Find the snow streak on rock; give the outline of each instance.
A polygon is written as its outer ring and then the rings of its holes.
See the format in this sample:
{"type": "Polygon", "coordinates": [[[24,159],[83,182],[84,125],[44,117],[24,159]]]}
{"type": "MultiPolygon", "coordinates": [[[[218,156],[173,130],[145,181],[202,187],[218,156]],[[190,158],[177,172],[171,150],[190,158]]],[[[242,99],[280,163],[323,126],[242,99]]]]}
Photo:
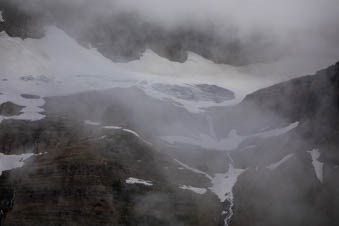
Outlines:
{"type": "Polygon", "coordinates": [[[206,193],[207,191],[207,189],[205,188],[199,188],[191,186],[182,185],[178,188],[185,190],[189,190],[195,193],[202,195],[206,193]]]}
{"type": "Polygon", "coordinates": [[[125,180],[127,181],[124,181],[128,184],[139,184],[147,186],[151,186],[154,184],[150,181],[141,179],[131,177],[125,180]]]}
{"type": "Polygon", "coordinates": [[[293,153],[291,154],[290,154],[286,156],[279,161],[275,163],[271,164],[268,166],[267,167],[268,169],[273,170],[274,170],[287,161],[292,157],[294,156],[294,153],[293,153]]]}

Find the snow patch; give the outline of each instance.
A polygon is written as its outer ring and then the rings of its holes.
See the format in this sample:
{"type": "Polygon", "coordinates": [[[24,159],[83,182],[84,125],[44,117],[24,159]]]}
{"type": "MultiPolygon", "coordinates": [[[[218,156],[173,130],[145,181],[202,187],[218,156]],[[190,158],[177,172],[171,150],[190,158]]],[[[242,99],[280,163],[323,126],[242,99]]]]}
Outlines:
{"type": "Polygon", "coordinates": [[[147,186],[151,186],[154,184],[150,181],[141,179],[131,177],[125,180],[127,181],[124,181],[128,184],[141,184],[147,186]]]}
{"type": "Polygon", "coordinates": [[[2,173],[2,171],[13,170],[11,169],[19,168],[23,166],[25,161],[26,160],[31,157],[35,155],[36,154],[30,153],[29,153],[18,155],[6,155],[2,153],[0,153],[0,176],[2,173]]]}
{"type": "Polygon", "coordinates": [[[176,162],[186,169],[191,171],[195,173],[203,175],[211,181],[212,186],[208,188],[209,190],[215,194],[216,194],[220,201],[220,202],[224,202],[227,200],[229,203],[228,210],[223,213],[223,215],[226,215],[225,221],[224,221],[227,226],[229,222],[233,215],[233,205],[234,207],[233,198],[233,188],[236,183],[238,178],[242,173],[246,171],[245,169],[235,169],[233,165],[229,163],[229,168],[227,172],[223,174],[215,174],[214,177],[211,176],[205,172],[202,171],[191,167],[183,163],[178,160],[175,160],[176,162]]]}
{"type": "Polygon", "coordinates": [[[214,178],[212,180],[212,187],[210,187],[210,190],[216,194],[222,203],[226,200],[230,201],[230,203],[233,199],[233,194],[232,190],[234,186],[237,181],[238,176],[239,176],[246,170],[242,169],[235,169],[232,164],[229,164],[229,169],[226,173],[222,174],[216,174],[214,178]]]}
{"type": "Polygon", "coordinates": [[[207,191],[207,189],[205,188],[199,188],[190,186],[182,185],[178,188],[185,190],[189,190],[195,193],[202,195],[206,193],[207,191]]]}
{"type": "Polygon", "coordinates": [[[235,169],[231,163],[227,172],[223,174],[216,174],[212,181],[212,187],[210,187],[210,190],[216,194],[220,200],[221,202],[225,202],[226,200],[230,203],[229,204],[228,208],[223,215],[226,215],[224,222],[226,226],[230,224],[229,223],[234,214],[233,211],[234,203],[233,188],[236,183],[239,176],[246,170],[242,169],[235,169]]]}
{"type": "Polygon", "coordinates": [[[311,151],[309,151],[309,152],[312,158],[312,162],[315,172],[316,176],[321,183],[323,182],[323,170],[324,164],[318,160],[320,156],[320,154],[319,150],[315,149],[311,151]]]}

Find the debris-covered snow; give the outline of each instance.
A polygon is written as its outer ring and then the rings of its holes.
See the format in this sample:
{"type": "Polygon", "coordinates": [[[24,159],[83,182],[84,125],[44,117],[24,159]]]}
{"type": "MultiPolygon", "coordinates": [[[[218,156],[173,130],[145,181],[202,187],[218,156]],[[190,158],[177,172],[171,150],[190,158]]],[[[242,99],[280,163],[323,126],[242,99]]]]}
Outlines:
{"type": "Polygon", "coordinates": [[[315,173],[317,177],[320,182],[323,182],[323,168],[324,164],[318,160],[320,156],[320,154],[319,150],[315,149],[309,152],[312,158],[312,162],[315,172],[315,173]]]}
{"type": "Polygon", "coordinates": [[[2,173],[2,171],[5,171],[13,169],[22,167],[24,165],[24,161],[33,156],[35,155],[32,153],[23,154],[19,155],[6,155],[2,153],[0,153],[0,176],[2,173]]]}
{"type": "Polygon", "coordinates": [[[241,143],[250,138],[267,138],[282,135],[292,130],[297,127],[299,123],[295,122],[285,127],[270,130],[247,136],[242,136],[238,134],[236,130],[231,130],[226,138],[219,140],[208,135],[202,134],[198,137],[171,136],[163,136],[160,138],[171,144],[180,143],[185,144],[189,144],[199,146],[208,149],[212,149],[222,151],[228,151],[233,150],[238,148],[241,143]]]}
{"type": "Polygon", "coordinates": [[[292,153],[288,155],[283,158],[279,161],[275,163],[271,164],[268,166],[267,167],[268,169],[273,170],[277,169],[278,167],[290,159],[290,158],[294,156],[294,153],[292,153]]]}
{"type": "Polygon", "coordinates": [[[178,188],[185,190],[189,190],[195,193],[202,195],[206,193],[207,191],[207,189],[205,188],[199,188],[191,186],[183,185],[182,185],[178,188]]]}
{"type": "Polygon", "coordinates": [[[151,181],[147,180],[140,179],[131,177],[125,180],[127,181],[124,181],[128,184],[141,184],[147,186],[151,186],[154,184],[151,181]]]}

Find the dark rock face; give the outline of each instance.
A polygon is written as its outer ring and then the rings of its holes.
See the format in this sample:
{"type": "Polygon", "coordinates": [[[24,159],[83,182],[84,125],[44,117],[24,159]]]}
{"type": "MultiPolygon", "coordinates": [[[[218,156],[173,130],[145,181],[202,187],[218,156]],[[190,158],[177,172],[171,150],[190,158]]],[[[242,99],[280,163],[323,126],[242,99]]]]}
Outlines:
{"type": "Polygon", "coordinates": [[[5,116],[9,116],[18,115],[22,112],[21,111],[24,107],[17,105],[11,102],[5,102],[0,105],[0,115],[5,116]]]}
{"type": "Polygon", "coordinates": [[[261,90],[248,96],[242,104],[242,108],[255,105],[263,111],[274,112],[290,122],[299,121],[299,125],[295,132],[275,140],[269,139],[265,141],[255,142],[255,147],[246,152],[233,154],[234,160],[243,166],[251,165],[250,169],[240,177],[234,189],[235,193],[235,214],[232,225],[239,226],[246,226],[250,221],[252,225],[264,226],[273,225],[312,225],[316,226],[327,225],[339,225],[337,214],[338,206],[338,161],[339,157],[338,148],[338,91],[339,63],[328,68],[320,71],[316,75],[299,78],[261,90]],[[284,151],[281,158],[289,153],[296,153],[291,159],[273,171],[262,168],[262,161],[284,151]],[[323,182],[321,183],[315,177],[308,151],[317,148],[321,153],[319,160],[325,164],[323,170],[323,182]],[[265,156],[256,161],[258,155],[265,156]]]}
{"type": "MultiPolygon", "coordinates": [[[[14,129],[10,131],[12,138],[19,137],[23,140],[16,140],[15,146],[23,146],[25,138],[29,138],[33,135],[29,130],[41,129],[41,133],[34,141],[41,152],[48,153],[33,157],[26,162],[24,167],[7,172],[1,176],[0,191],[8,191],[1,193],[0,201],[11,199],[10,205],[0,205],[4,214],[4,225],[153,225],[218,225],[220,218],[221,207],[216,197],[209,192],[204,195],[199,195],[192,192],[179,189],[179,185],[185,183],[208,184],[205,178],[188,171],[183,173],[178,169],[179,165],[170,158],[157,152],[134,135],[120,131],[95,130],[88,128],[79,129],[80,124],[73,122],[50,118],[34,123],[20,122],[16,121],[10,122],[14,129]],[[139,178],[152,181],[153,186],[146,186],[138,184],[128,184],[124,181],[130,177],[139,178]],[[20,130],[21,125],[26,128],[27,133],[20,130]],[[14,199],[11,195],[15,194],[14,199]]],[[[15,153],[18,149],[13,147],[9,153],[15,153]]],[[[1,133],[7,133],[2,128],[1,133]]]]}
{"type": "Polygon", "coordinates": [[[0,9],[2,13],[5,22],[1,23],[0,30],[4,30],[11,36],[19,37],[24,38],[39,38],[43,37],[44,33],[43,23],[38,19],[41,17],[41,13],[29,13],[22,10],[19,10],[15,3],[11,1],[2,0],[0,3],[0,9]]]}
{"type": "Polygon", "coordinates": [[[333,158],[334,150],[339,145],[337,137],[338,137],[339,120],[338,116],[339,110],[339,62],[334,65],[318,72],[312,76],[307,76],[299,78],[261,90],[250,95],[245,99],[245,103],[253,102],[262,109],[273,112],[290,121],[300,121],[301,123],[299,130],[300,135],[314,144],[320,146],[326,146],[324,153],[324,159],[328,155],[327,161],[335,161],[339,164],[339,157],[333,158]]]}

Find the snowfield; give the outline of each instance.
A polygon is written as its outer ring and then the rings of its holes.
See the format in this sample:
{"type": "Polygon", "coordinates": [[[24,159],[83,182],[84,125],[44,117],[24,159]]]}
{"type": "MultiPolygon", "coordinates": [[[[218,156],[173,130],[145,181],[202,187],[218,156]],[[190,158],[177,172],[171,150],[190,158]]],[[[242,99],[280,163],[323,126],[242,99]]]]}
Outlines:
{"type": "MultiPolygon", "coordinates": [[[[173,104],[184,108],[193,113],[203,112],[207,107],[233,105],[239,103],[245,95],[259,89],[283,81],[282,76],[253,76],[253,73],[260,74],[272,65],[252,65],[246,68],[214,63],[194,53],[189,53],[187,61],[183,63],[173,62],[159,56],[150,50],[146,51],[140,59],[126,63],[115,63],[105,57],[94,48],[86,48],[80,45],[63,31],[55,27],[49,27],[46,31],[46,36],[40,39],[23,39],[10,37],[6,32],[0,32],[0,89],[5,95],[1,97],[0,104],[11,99],[14,103],[25,107],[20,116],[3,118],[31,120],[38,120],[44,117],[42,113],[43,99],[35,101],[18,98],[22,93],[34,94],[42,97],[65,95],[94,90],[101,90],[119,87],[128,87],[135,86],[145,91],[148,95],[161,100],[171,100],[173,104]],[[175,85],[194,90],[191,85],[200,84],[210,84],[225,88],[233,92],[236,98],[219,102],[211,101],[207,99],[195,100],[181,99],[170,93],[155,88],[154,84],[164,84],[175,85]]],[[[196,96],[201,95],[196,92],[196,96]]]]}

